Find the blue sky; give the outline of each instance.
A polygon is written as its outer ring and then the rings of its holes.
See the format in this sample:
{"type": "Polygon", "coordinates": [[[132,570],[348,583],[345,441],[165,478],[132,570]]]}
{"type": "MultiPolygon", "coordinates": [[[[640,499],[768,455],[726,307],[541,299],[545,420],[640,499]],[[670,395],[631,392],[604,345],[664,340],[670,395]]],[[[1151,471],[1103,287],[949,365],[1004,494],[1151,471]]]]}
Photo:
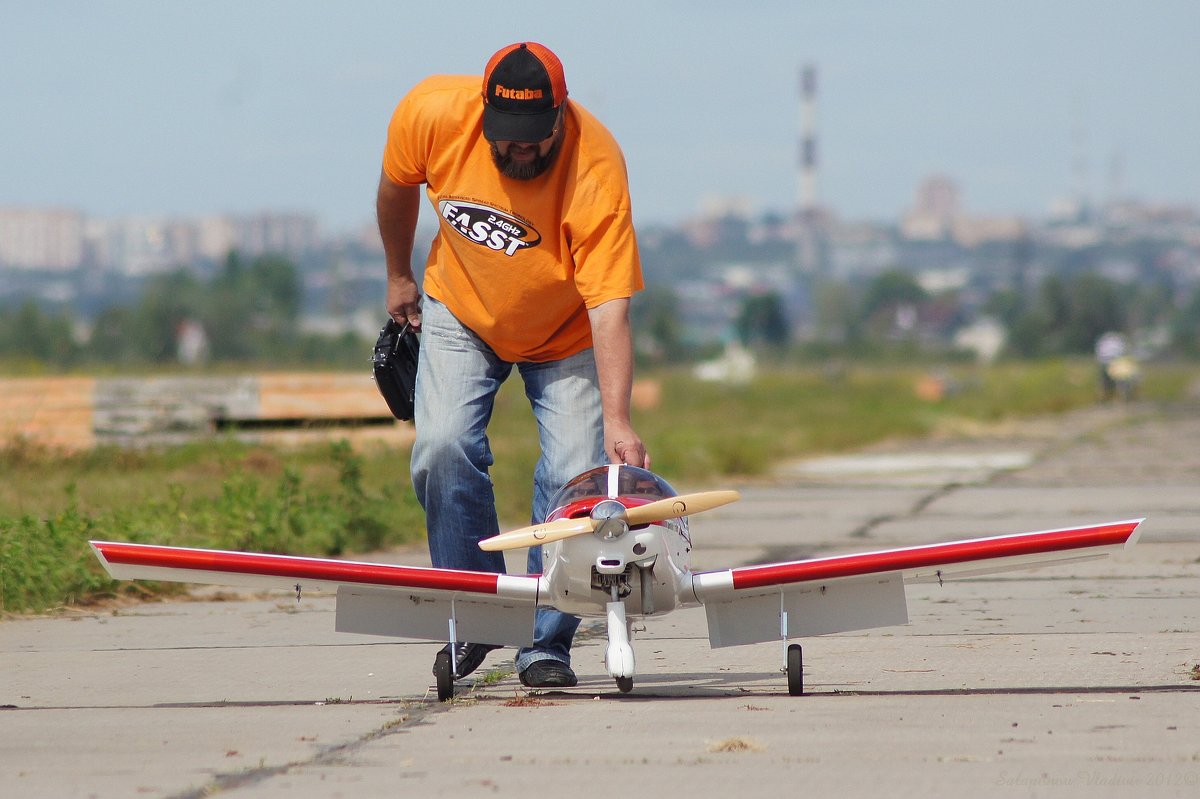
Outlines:
{"type": "Polygon", "coordinates": [[[696,212],[708,196],[745,196],[762,209],[786,210],[796,204],[797,72],[801,62],[819,68],[820,199],[848,219],[891,219],[904,211],[919,180],[936,171],[958,179],[969,211],[1038,215],[1077,183],[1072,164],[1082,152],[1093,198],[1107,197],[1115,158],[1125,193],[1145,200],[1200,205],[1200,3],[1190,0],[1091,0],[761,2],[667,1],[456,3],[104,0],[89,2],[0,0],[0,205],[68,206],[99,216],[132,214],[173,215],[282,209],[316,212],[329,229],[346,229],[370,222],[385,128],[394,104],[413,83],[434,72],[479,73],[490,53],[509,42],[528,38],[547,44],[563,58],[572,97],[598,114],[622,143],[629,165],[636,218],[643,223],[676,221],[696,212]]]}

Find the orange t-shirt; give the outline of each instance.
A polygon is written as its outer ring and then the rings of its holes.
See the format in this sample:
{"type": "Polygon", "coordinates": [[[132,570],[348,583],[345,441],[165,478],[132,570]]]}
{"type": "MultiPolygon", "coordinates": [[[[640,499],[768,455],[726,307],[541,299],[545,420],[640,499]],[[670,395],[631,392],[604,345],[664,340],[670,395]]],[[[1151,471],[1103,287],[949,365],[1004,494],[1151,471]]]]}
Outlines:
{"type": "Polygon", "coordinates": [[[588,112],[573,101],[567,104],[564,138],[555,163],[543,174],[527,182],[502,176],[482,132],[481,77],[435,76],[420,83],[399,103],[389,127],[382,169],[393,182],[406,185],[427,184],[427,194],[439,217],[439,230],[428,257],[423,291],[441,301],[503,359],[511,362],[556,360],[572,355],[592,345],[587,310],[610,300],[629,297],[643,286],[623,155],[611,134],[588,112]]]}

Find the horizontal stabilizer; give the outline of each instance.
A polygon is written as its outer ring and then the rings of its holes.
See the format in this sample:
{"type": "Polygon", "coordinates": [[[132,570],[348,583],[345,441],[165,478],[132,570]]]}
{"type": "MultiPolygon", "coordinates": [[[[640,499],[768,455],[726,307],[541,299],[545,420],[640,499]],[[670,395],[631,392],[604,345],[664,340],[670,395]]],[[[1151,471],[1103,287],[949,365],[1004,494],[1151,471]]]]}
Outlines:
{"type": "Polygon", "coordinates": [[[529,646],[533,645],[536,604],[531,601],[518,600],[502,602],[493,597],[481,599],[471,595],[452,596],[441,592],[399,596],[393,591],[347,586],[338,588],[335,629],[340,632],[437,640],[448,640],[449,620],[453,614],[456,624],[456,637],[460,640],[483,644],[515,646],[529,646]]]}
{"type": "Polygon", "coordinates": [[[903,581],[895,574],[863,577],[829,584],[796,586],[792,590],[712,601],[705,604],[711,646],[715,648],[779,640],[783,634],[780,612],[787,613],[787,639],[906,624],[909,620],[903,581]]]}

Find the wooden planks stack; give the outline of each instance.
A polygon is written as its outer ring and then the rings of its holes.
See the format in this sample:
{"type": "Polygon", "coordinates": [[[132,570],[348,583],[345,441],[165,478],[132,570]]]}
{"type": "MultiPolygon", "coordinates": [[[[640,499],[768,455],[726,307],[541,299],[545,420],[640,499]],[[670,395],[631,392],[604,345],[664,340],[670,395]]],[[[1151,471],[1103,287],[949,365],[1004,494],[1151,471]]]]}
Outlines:
{"type": "Polygon", "coordinates": [[[343,438],[353,442],[378,441],[401,446],[411,444],[412,426],[394,421],[369,375],[358,373],[285,373],[250,376],[207,377],[185,376],[129,378],[54,377],[0,379],[0,446],[22,439],[39,446],[75,451],[101,444],[140,446],[177,443],[211,435],[233,435],[244,439],[289,444],[343,438]]]}
{"type": "Polygon", "coordinates": [[[42,446],[73,451],[90,448],[94,445],[93,410],[95,379],[88,377],[49,377],[22,379],[0,379],[0,445],[22,438],[42,446]]]}

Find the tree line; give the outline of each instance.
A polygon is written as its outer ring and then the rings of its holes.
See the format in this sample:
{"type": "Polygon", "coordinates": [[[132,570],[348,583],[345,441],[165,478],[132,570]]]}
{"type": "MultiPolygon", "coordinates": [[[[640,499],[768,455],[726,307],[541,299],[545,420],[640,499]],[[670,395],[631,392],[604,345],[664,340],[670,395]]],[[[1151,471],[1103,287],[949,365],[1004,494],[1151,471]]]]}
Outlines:
{"type": "MultiPolygon", "coordinates": [[[[1046,276],[1032,289],[1006,288],[978,298],[970,289],[932,293],[923,288],[910,272],[894,268],[861,282],[820,281],[810,286],[801,320],[788,311],[788,298],[777,291],[750,292],[737,299],[729,327],[737,341],[747,347],[781,351],[792,347],[818,354],[836,353],[845,355],[952,354],[954,332],[976,318],[987,317],[998,321],[1006,331],[1002,356],[1025,359],[1092,354],[1098,337],[1109,331],[1124,332],[1134,341],[1151,341],[1157,354],[1200,358],[1200,287],[1182,293],[1166,282],[1120,283],[1093,272],[1046,276]]],[[[706,354],[702,344],[684,328],[682,302],[669,287],[652,287],[634,301],[634,328],[641,341],[643,359],[666,362],[684,361],[706,354]]]]}
{"type": "MultiPolygon", "coordinates": [[[[1006,288],[978,296],[969,289],[930,294],[908,270],[892,269],[860,282],[823,281],[810,285],[800,301],[776,291],[751,291],[735,298],[725,320],[705,320],[701,330],[689,329],[684,302],[670,286],[654,284],[634,298],[633,315],[640,359],[656,363],[678,363],[710,356],[732,338],[749,347],[779,351],[795,348],[817,356],[830,353],[847,355],[948,354],[955,329],[982,315],[997,319],[1007,331],[1004,355],[1021,358],[1090,354],[1099,335],[1111,330],[1127,333],[1134,341],[1153,330],[1157,349],[1185,357],[1200,357],[1200,286],[1182,292],[1165,281],[1122,284],[1091,271],[1045,276],[1032,288],[1006,288]]],[[[49,311],[32,299],[0,311],[0,359],[64,368],[102,366],[135,367],[195,362],[359,368],[366,362],[370,342],[355,334],[327,335],[300,332],[303,284],[298,268],[285,257],[268,255],[246,260],[233,252],[209,278],[184,269],[149,278],[134,303],[107,307],[85,324],[65,310],[49,311]]]]}
{"type": "Polygon", "coordinates": [[[82,323],[66,310],[48,311],[32,299],[0,312],[0,358],[36,362],[62,368],[97,365],[137,366],[197,362],[348,366],[360,366],[367,360],[369,343],[353,333],[336,336],[300,333],[299,321],[304,287],[297,267],[285,257],[268,255],[246,260],[232,252],[210,278],[203,278],[184,268],[148,279],[138,299],[131,305],[114,305],[99,312],[91,322],[82,323]]]}

